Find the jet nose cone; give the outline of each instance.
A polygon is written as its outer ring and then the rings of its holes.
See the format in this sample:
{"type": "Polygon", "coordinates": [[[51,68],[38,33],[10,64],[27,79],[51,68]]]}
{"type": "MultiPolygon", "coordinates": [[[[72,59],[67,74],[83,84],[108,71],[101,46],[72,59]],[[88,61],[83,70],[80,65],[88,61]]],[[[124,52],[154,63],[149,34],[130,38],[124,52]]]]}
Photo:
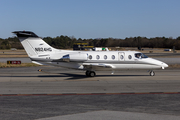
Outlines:
{"type": "Polygon", "coordinates": [[[161,66],[162,64],[162,69],[166,68],[167,67],[169,66],[167,64],[162,62],[161,66]]]}

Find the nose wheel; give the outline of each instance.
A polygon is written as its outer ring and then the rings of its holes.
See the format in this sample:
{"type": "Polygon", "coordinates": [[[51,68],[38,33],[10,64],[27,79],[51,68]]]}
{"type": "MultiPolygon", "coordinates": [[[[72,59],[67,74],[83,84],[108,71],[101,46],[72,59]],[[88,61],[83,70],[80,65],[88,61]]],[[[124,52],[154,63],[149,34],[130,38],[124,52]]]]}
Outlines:
{"type": "Polygon", "coordinates": [[[96,73],[93,71],[88,71],[87,69],[86,74],[87,77],[92,77],[96,76],[96,73]]]}
{"type": "Polygon", "coordinates": [[[150,76],[155,76],[155,72],[154,71],[150,71],[150,76]]]}

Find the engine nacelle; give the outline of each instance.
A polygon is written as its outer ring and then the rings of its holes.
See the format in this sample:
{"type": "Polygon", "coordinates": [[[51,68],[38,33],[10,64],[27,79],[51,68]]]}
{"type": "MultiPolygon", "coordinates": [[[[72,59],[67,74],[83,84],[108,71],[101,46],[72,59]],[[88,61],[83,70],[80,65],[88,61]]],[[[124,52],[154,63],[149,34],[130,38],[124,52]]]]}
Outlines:
{"type": "Polygon", "coordinates": [[[70,54],[63,56],[63,61],[69,62],[70,61],[86,61],[88,59],[88,55],[85,53],[73,53],[75,54],[70,54]]]}

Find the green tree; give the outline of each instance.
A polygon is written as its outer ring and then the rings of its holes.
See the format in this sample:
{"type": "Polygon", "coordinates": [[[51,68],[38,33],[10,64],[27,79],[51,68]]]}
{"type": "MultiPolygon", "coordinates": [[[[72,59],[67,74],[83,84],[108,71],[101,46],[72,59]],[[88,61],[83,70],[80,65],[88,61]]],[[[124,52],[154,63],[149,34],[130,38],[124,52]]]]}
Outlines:
{"type": "Polygon", "coordinates": [[[3,40],[3,42],[1,42],[0,48],[3,49],[10,49],[11,47],[11,45],[10,45],[8,40],[3,40]]]}

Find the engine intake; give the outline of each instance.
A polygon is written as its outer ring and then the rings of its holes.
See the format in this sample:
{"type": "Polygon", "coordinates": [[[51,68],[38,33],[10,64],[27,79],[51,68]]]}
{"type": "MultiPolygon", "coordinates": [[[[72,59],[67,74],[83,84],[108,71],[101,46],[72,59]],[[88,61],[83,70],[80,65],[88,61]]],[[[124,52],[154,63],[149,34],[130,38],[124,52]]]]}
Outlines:
{"type": "Polygon", "coordinates": [[[63,58],[63,61],[69,62],[72,61],[86,61],[88,59],[88,55],[85,53],[73,53],[75,54],[70,54],[63,56],[62,60],[63,58]]]}

